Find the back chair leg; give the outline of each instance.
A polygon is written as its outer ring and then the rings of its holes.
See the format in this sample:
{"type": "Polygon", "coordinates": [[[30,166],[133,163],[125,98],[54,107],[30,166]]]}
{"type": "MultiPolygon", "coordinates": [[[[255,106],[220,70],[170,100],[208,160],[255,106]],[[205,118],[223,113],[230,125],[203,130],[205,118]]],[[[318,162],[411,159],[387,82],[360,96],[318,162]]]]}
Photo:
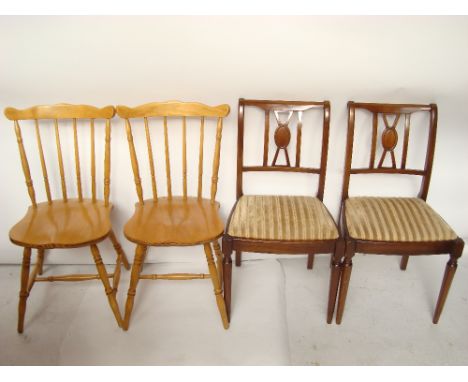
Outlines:
{"type": "Polygon", "coordinates": [[[235,264],[238,268],[239,267],[241,266],[242,258],[242,252],[240,251],[236,251],[235,254],[235,264]]]}
{"type": "Polygon", "coordinates": [[[97,245],[94,244],[90,246],[92,255],[100,278],[102,282],[110,305],[119,326],[122,327],[122,320],[120,312],[116,298],[116,290],[111,287],[108,277],[107,271],[102,261],[97,245]]]}
{"type": "Polygon", "coordinates": [[[131,272],[131,278],[129,287],[127,295],[127,299],[125,309],[125,315],[123,325],[123,330],[128,330],[131,314],[133,309],[134,299],[136,293],[136,289],[139,280],[141,267],[146,253],[146,246],[141,245],[137,245],[133,264],[131,272]]]}
{"type": "Polygon", "coordinates": [[[30,266],[31,248],[24,247],[23,256],[21,272],[21,284],[19,297],[18,314],[18,322],[17,329],[18,333],[22,333],[24,326],[24,321],[26,306],[27,299],[29,295],[28,288],[28,282],[30,266]]]}
{"type": "Polygon", "coordinates": [[[218,277],[221,288],[223,287],[223,259],[221,251],[221,249],[217,240],[216,239],[213,243],[213,247],[216,258],[216,266],[218,274],[218,277]]]}
{"type": "Polygon", "coordinates": [[[400,265],[400,269],[402,270],[406,270],[409,258],[409,255],[403,255],[401,259],[400,265]]]}
{"type": "Polygon", "coordinates": [[[37,258],[38,264],[38,274],[41,275],[43,274],[43,267],[45,250],[43,248],[39,248],[41,249],[38,249],[38,254],[37,258]]]}
{"type": "Polygon", "coordinates": [[[462,255],[464,244],[461,239],[457,239],[455,243],[453,252],[450,254],[450,258],[446,266],[444,275],[437,303],[433,318],[433,323],[437,324],[443,309],[450,287],[456,271],[458,258],[462,255]]]}
{"type": "Polygon", "coordinates": [[[312,254],[308,254],[307,265],[307,269],[313,269],[314,261],[314,256],[316,255],[312,254]]]}
{"type": "Polygon", "coordinates": [[[341,239],[337,241],[335,247],[335,251],[332,256],[331,273],[330,277],[329,296],[327,314],[327,323],[330,324],[332,323],[336,302],[337,295],[341,272],[341,260],[344,254],[344,243],[341,239]]]}
{"type": "Polygon", "coordinates": [[[115,250],[118,256],[120,256],[124,266],[129,271],[130,267],[127,257],[113,231],[112,229],[109,234],[109,237],[111,240],[115,250]]]}
{"type": "Polygon", "coordinates": [[[348,290],[348,288],[352,270],[352,258],[354,255],[354,241],[346,241],[346,253],[341,265],[341,279],[339,289],[338,304],[337,308],[336,321],[337,324],[341,324],[344,309],[348,290]]]}
{"type": "Polygon", "coordinates": [[[227,330],[229,327],[229,322],[226,307],[225,300],[223,299],[221,286],[216,267],[214,263],[211,247],[209,243],[205,243],[204,248],[208,265],[209,271],[213,285],[217,304],[222,319],[223,327],[227,330]]]}

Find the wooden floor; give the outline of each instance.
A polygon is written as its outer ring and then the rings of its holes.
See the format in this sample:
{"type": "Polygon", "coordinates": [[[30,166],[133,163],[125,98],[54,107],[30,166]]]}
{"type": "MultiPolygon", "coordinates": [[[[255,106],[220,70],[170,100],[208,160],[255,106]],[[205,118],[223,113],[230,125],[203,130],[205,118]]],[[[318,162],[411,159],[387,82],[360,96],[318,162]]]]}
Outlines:
{"type": "MultiPolygon", "coordinates": [[[[222,328],[210,283],[206,280],[178,281],[142,281],[137,293],[132,324],[128,333],[118,329],[99,282],[39,284],[34,288],[28,302],[24,335],[16,334],[16,324],[19,266],[0,265],[0,343],[9,345],[0,347],[0,365],[9,365],[334,365],[468,365],[468,257],[462,257],[444,312],[438,325],[432,325],[431,319],[446,259],[438,257],[411,259],[406,272],[400,272],[398,257],[356,256],[344,319],[341,326],[325,324],[325,316],[328,281],[328,256],[317,256],[313,271],[306,271],[306,257],[265,257],[250,261],[246,255],[241,268],[233,267],[233,299],[231,328],[227,331],[222,328]]],[[[174,264],[164,263],[147,265],[148,272],[172,272],[177,271],[204,272],[206,265],[201,257],[199,262],[174,264]]],[[[66,265],[53,268],[58,273],[82,271],[89,273],[93,267],[66,265]]],[[[130,274],[124,271],[118,296],[122,309],[130,274]]]]}

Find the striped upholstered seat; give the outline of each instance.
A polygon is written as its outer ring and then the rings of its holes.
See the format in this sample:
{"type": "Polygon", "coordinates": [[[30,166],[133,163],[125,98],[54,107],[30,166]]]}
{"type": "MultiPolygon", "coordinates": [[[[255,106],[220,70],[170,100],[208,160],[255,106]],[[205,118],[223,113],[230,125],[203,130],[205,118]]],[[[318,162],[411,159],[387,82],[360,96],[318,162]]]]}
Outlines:
{"type": "Polygon", "coordinates": [[[456,234],[444,220],[424,201],[418,198],[384,197],[353,197],[346,200],[346,221],[350,237],[357,239],[375,241],[427,242],[453,240],[457,238],[456,234]]]}
{"type": "Polygon", "coordinates": [[[287,240],[291,241],[312,240],[332,240],[338,238],[338,231],[332,218],[323,204],[318,198],[303,196],[280,196],[258,195],[244,195],[239,200],[232,215],[228,231],[229,236],[235,237],[265,240],[287,240]]]}

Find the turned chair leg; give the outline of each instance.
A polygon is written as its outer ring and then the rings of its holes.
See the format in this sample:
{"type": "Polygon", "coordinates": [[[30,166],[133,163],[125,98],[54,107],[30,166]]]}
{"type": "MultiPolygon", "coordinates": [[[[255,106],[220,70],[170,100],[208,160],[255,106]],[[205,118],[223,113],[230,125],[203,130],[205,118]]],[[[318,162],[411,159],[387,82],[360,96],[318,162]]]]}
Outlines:
{"type": "Polygon", "coordinates": [[[103,284],[108,300],[110,306],[118,323],[119,327],[122,327],[122,320],[118,304],[116,300],[116,290],[111,287],[108,277],[108,274],[101,257],[97,245],[94,244],[90,246],[92,255],[100,278],[103,284]]]}
{"type": "Polygon", "coordinates": [[[130,269],[130,265],[126,256],[126,255],[121,246],[112,229],[109,234],[109,237],[111,241],[118,256],[121,257],[122,262],[125,268],[128,270],[130,269]]]}
{"type": "Polygon", "coordinates": [[[29,295],[28,288],[28,283],[30,264],[31,252],[31,248],[25,247],[23,251],[23,256],[21,272],[21,284],[19,297],[18,314],[18,322],[17,329],[18,333],[23,333],[24,325],[24,321],[26,306],[27,299],[29,295]]]}
{"type": "Polygon", "coordinates": [[[204,248],[208,265],[209,271],[213,285],[217,304],[221,317],[224,329],[229,329],[229,322],[226,307],[225,300],[223,299],[221,286],[216,267],[214,263],[211,247],[209,243],[205,243],[204,248]]]}
{"type": "Polygon", "coordinates": [[[213,245],[214,252],[216,257],[216,266],[218,274],[218,277],[221,288],[223,287],[223,259],[221,251],[221,249],[217,240],[212,243],[213,245]]]}
{"type": "Polygon", "coordinates": [[[406,270],[409,258],[409,255],[403,255],[401,259],[400,265],[400,269],[402,270],[406,270]]]}
{"type": "Polygon", "coordinates": [[[308,254],[307,265],[307,269],[313,269],[314,261],[314,256],[316,255],[312,254],[308,254]]]}
{"type": "Polygon", "coordinates": [[[231,295],[232,273],[232,260],[231,256],[233,251],[228,249],[223,241],[223,253],[224,257],[223,262],[224,290],[224,296],[225,302],[228,319],[230,322],[231,312],[231,295]]]}
{"type": "Polygon", "coordinates": [[[133,308],[134,302],[134,298],[136,294],[136,287],[137,287],[140,275],[140,272],[146,251],[146,247],[142,245],[137,245],[135,253],[135,256],[131,272],[131,278],[129,287],[127,295],[127,299],[125,309],[125,313],[123,325],[124,331],[128,330],[129,326],[130,319],[133,308]]]}
{"type": "Polygon", "coordinates": [[[45,250],[43,248],[39,248],[41,249],[38,249],[38,254],[37,258],[38,264],[38,274],[41,275],[43,274],[43,267],[45,250]]]}
{"type": "Polygon", "coordinates": [[[352,258],[354,255],[354,242],[348,241],[346,244],[346,253],[341,265],[341,278],[339,288],[338,302],[336,318],[336,323],[341,324],[343,314],[347,295],[349,283],[351,275],[352,269],[352,258]]]}
{"type": "Polygon", "coordinates": [[[433,318],[433,323],[436,324],[438,323],[440,316],[444,307],[445,302],[447,298],[450,287],[456,271],[458,258],[461,257],[463,251],[464,243],[460,238],[455,243],[453,252],[450,254],[450,258],[446,266],[446,267],[441,287],[436,307],[433,318]]]}
{"type": "Polygon", "coordinates": [[[241,266],[242,258],[242,252],[240,251],[236,251],[235,254],[235,264],[238,268],[239,267],[241,266]]]}
{"type": "Polygon", "coordinates": [[[330,324],[332,323],[336,302],[337,295],[341,272],[341,260],[344,255],[344,243],[342,240],[338,240],[335,246],[335,250],[332,256],[331,272],[330,277],[329,294],[327,314],[327,323],[330,324]]]}

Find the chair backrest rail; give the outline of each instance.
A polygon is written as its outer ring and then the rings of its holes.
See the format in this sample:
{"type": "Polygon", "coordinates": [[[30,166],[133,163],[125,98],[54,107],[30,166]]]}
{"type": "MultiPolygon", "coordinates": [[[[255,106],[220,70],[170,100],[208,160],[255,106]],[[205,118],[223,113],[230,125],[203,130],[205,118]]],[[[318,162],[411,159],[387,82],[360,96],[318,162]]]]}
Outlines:
{"type": "Polygon", "coordinates": [[[80,162],[79,155],[79,147],[78,140],[77,127],[77,123],[76,118],[73,118],[73,129],[74,143],[75,165],[76,171],[77,187],[78,197],[81,202],[83,199],[82,187],[81,178],[80,162]]]}
{"type": "Polygon", "coordinates": [[[204,117],[201,117],[200,124],[200,131],[199,152],[199,156],[198,177],[198,191],[197,196],[200,200],[202,197],[203,170],[204,140],[204,127],[205,121],[204,117]]]}
{"type": "Polygon", "coordinates": [[[15,131],[19,148],[21,161],[23,170],[25,177],[25,181],[28,189],[28,193],[32,202],[33,206],[36,206],[36,199],[35,192],[28,162],[23,142],[20,126],[16,119],[14,122],[15,127],[15,131]]]}
{"type": "Polygon", "coordinates": [[[132,169],[134,174],[134,178],[136,189],[137,195],[140,203],[144,205],[143,193],[140,175],[139,171],[139,167],[136,153],[131,126],[129,119],[125,119],[127,138],[129,145],[130,153],[132,169]]]}
{"type": "Polygon", "coordinates": [[[62,194],[64,202],[68,201],[67,193],[64,168],[62,151],[61,146],[58,121],[59,120],[55,119],[54,120],[55,133],[57,150],[59,168],[61,180],[62,194]]]}
{"type": "Polygon", "coordinates": [[[152,186],[153,200],[157,200],[157,186],[155,172],[154,161],[154,157],[152,147],[151,137],[150,135],[148,118],[144,116],[145,133],[147,142],[147,146],[150,168],[152,186]]]}
{"type": "Polygon", "coordinates": [[[165,153],[166,174],[167,182],[167,190],[168,198],[171,199],[172,197],[172,187],[171,176],[170,159],[169,142],[168,133],[167,116],[164,116],[164,131],[165,153]]]}
{"type": "Polygon", "coordinates": [[[183,196],[185,200],[187,197],[187,159],[186,138],[186,118],[184,115],[182,122],[182,144],[183,148],[182,155],[182,161],[183,167],[182,171],[183,183],[183,196]]]}
{"type": "Polygon", "coordinates": [[[49,204],[52,202],[52,198],[50,188],[47,169],[43,150],[42,141],[40,134],[39,123],[38,119],[35,119],[35,127],[36,137],[38,148],[40,160],[44,183],[46,193],[48,202],[49,204]]]}

